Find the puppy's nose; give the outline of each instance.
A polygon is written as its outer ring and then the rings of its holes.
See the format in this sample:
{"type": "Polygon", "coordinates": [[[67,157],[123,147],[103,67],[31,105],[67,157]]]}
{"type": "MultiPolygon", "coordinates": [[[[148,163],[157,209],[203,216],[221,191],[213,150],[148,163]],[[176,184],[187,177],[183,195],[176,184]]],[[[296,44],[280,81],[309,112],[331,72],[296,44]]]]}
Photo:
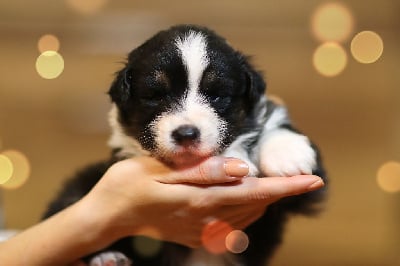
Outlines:
{"type": "Polygon", "coordinates": [[[190,125],[184,125],[180,126],[172,132],[172,137],[177,144],[180,145],[184,146],[188,146],[199,140],[200,136],[200,132],[198,128],[194,126],[190,125]]]}

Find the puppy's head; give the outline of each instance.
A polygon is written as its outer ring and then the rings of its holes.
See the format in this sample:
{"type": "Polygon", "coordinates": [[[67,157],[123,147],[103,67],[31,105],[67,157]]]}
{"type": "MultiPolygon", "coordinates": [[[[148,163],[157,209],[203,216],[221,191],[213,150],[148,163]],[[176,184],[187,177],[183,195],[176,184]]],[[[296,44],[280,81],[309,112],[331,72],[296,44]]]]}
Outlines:
{"type": "Polygon", "coordinates": [[[138,152],[147,152],[165,161],[180,165],[193,163],[220,152],[239,135],[253,129],[255,121],[254,107],[264,94],[265,86],[263,79],[249,64],[244,56],[229,46],[226,41],[208,29],[187,25],[174,27],[160,32],[130,53],[125,67],[119,72],[109,91],[114,106],[110,116],[113,133],[110,143],[113,148],[119,149],[121,154],[128,156],[138,152]]]}

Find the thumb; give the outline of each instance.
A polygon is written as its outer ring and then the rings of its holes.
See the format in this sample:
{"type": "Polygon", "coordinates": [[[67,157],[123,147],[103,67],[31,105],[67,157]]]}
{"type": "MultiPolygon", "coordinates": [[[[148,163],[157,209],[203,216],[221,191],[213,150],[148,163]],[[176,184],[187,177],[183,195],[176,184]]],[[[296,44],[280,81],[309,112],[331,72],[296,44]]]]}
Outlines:
{"type": "Polygon", "coordinates": [[[233,158],[215,157],[210,157],[199,164],[191,167],[174,171],[167,175],[162,178],[162,180],[158,180],[159,182],[172,184],[173,183],[181,183],[204,184],[214,184],[230,182],[236,181],[247,175],[249,173],[249,169],[248,165],[244,162],[238,159],[233,158]]]}

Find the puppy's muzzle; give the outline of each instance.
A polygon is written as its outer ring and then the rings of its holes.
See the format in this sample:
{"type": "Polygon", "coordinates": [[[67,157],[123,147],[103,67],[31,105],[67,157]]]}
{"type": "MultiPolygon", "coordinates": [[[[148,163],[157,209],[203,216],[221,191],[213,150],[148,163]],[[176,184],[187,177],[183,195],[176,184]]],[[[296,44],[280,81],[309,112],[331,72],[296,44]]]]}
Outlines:
{"type": "Polygon", "coordinates": [[[175,143],[178,145],[185,147],[191,146],[199,142],[200,140],[200,130],[196,127],[192,125],[182,125],[175,129],[172,133],[172,137],[175,143]]]}

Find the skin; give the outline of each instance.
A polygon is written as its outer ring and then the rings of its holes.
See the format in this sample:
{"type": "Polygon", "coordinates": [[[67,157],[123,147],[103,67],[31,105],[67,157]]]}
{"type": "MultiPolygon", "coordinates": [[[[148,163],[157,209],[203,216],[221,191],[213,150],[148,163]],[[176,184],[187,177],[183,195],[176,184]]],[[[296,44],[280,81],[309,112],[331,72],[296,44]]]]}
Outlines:
{"type": "Polygon", "coordinates": [[[137,235],[144,235],[193,247],[201,247],[201,235],[206,225],[219,221],[223,221],[236,229],[243,229],[262,215],[268,205],[283,197],[303,193],[321,188],[324,184],[318,176],[302,175],[290,177],[273,177],[265,178],[245,177],[249,168],[242,162],[233,158],[212,157],[195,166],[183,169],[172,169],[150,157],[137,157],[118,162],[109,168],[98,184],[81,200],[46,220],[31,227],[5,242],[0,244],[0,261],[5,265],[66,265],[74,262],[80,258],[103,248],[123,237],[137,235]]]}

